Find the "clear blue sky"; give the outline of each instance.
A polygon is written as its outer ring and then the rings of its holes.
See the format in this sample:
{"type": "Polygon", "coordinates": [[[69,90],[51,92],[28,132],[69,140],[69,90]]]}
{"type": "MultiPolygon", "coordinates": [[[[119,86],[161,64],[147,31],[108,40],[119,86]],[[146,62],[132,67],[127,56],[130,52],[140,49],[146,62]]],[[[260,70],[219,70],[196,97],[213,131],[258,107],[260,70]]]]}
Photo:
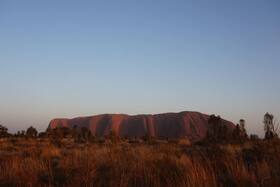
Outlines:
{"type": "Polygon", "coordinates": [[[0,8],[0,121],[12,131],[20,130],[32,125],[41,130],[45,129],[52,118],[59,117],[71,117],[104,113],[126,113],[130,114],[147,113],[176,112],[186,110],[192,110],[210,114],[215,113],[236,123],[241,117],[246,119],[249,132],[262,134],[262,117],[265,112],[270,112],[280,118],[280,2],[276,0],[228,0],[210,1],[206,0],[180,1],[173,0],[167,1],[147,0],[135,1],[131,0],[93,1],[62,1],[53,0],[43,1],[1,0],[0,8]]]}

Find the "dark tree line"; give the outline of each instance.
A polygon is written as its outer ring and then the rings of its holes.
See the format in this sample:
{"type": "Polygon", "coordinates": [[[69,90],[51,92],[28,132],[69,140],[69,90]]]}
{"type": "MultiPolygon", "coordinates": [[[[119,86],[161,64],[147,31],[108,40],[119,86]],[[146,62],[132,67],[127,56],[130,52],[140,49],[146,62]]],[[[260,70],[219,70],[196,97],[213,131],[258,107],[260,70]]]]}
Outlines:
{"type": "Polygon", "coordinates": [[[222,118],[219,116],[211,115],[208,120],[208,129],[206,137],[206,141],[212,143],[218,143],[232,141],[236,141],[236,142],[248,140],[248,136],[245,127],[245,120],[241,119],[240,122],[240,124],[237,124],[233,130],[229,128],[230,127],[225,124],[224,125],[222,118]]]}
{"type": "MultiPolygon", "coordinates": [[[[245,126],[245,120],[241,119],[237,125],[235,127],[233,131],[229,129],[229,127],[224,124],[223,124],[222,120],[220,116],[211,115],[208,120],[208,129],[206,137],[206,142],[216,143],[228,141],[243,142],[249,139],[245,126]]],[[[280,128],[279,124],[277,124],[272,114],[266,113],[264,116],[264,130],[265,134],[264,139],[268,140],[271,139],[277,139],[279,135],[280,128]]],[[[250,139],[253,140],[259,139],[257,135],[252,135],[251,134],[250,139]]]]}
{"type": "Polygon", "coordinates": [[[58,141],[64,138],[73,138],[75,142],[80,143],[91,142],[95,140],[95,137],[94,137],[89,129],[85,127],[79,128],[78,129],[75,125],[74,128],[63,127],[59,127],[54,129],[48,129],[44,135],[43,136],[43,137],[47,137],[53,140],[58,141]]]}

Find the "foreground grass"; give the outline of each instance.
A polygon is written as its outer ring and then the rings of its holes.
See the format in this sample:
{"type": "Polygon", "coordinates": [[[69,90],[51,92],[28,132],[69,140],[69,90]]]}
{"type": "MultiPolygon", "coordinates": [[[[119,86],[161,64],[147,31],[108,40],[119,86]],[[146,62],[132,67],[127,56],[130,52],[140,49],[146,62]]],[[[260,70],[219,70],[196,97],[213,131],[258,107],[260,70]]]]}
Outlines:
{"type": "Polygon", "coordinates": [[[216,186],[280,186],[280,141],[267,141],[247,142],[243,144],[237,144],[215,145],[208,146],[204,145],[184,146],[177,144],[160,143],[151,145],[145,144],[130,144],[125,142],[116,144],[76,144],[70,141],[65,141],[61,147],[56,147],[47,140],[39,140],[11,139],[9,140],[0,140],[0,186],[92,186],[96,187],[103,186],[121,187],[132,186],[147,187],[151,186],[156,187],[205,186],[206,187],[216,186]]]}

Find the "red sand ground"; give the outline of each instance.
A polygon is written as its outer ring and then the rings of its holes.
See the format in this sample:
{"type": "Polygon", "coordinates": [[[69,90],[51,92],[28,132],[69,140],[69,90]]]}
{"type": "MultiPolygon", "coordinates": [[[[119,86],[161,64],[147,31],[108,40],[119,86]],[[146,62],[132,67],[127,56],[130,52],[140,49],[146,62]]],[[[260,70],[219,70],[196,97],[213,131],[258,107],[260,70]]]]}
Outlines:
{"type": "MultiPolygon", "coordinates": [[[[208,122],[209,115],[204,114],[197,112],[182,112],[178,113],[168,113],[153,115],[136,115],[132,116],[123,114],[106,114],[94,116],[84,117],[80,117],[72,119],[54,119],[49,123],[49,128],[64,127],[68,127],[72,128],[76,125],[78,128],[85,127],[89,128],[95,136],[105,136],[109,134],[111,130],[115,131],[118,136],[125,137],[142,137],[146,135],[157,137],[178,138],[184,137],[188,137],[192,141],[202,140],[205,136],[208,128],[208,122]]],[[[224,120],[221,122],[228,126],[232,129],[234,128],[234,123],[224,120]]]]}

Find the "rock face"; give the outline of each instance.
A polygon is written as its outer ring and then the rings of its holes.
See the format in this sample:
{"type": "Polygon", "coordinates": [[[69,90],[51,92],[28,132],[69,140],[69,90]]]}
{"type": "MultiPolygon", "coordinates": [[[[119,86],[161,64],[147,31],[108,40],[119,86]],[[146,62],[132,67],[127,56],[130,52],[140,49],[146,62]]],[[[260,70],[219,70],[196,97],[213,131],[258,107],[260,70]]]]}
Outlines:
{"type": "MultiPolygon", "coordinates": [[[[89,128],[93,135],[99,137],[109,135],[110,132],[113,131],[118,135],[122,137],[142,137],[147,135],[155,137],[175,138],[188,137],[192,141],[197,141],[203,139],[206,135],[208,127],[208,121],[209,115],[204,114],[197,112],[182,112],[178,113],[168,113],[152,115],[134,115],[134,116],[122,114],[107,114],[85,117],[81,117],[70,119],[54,119],[49,123],[49,128],[67,127],[71,128],[75,127],[80,128],[84,127],[89,128]]],[[[235,126],[233,123],[225,120],[221,120],[223,124],[229,127],[230,130],[233,130],[235,126]]]]}

